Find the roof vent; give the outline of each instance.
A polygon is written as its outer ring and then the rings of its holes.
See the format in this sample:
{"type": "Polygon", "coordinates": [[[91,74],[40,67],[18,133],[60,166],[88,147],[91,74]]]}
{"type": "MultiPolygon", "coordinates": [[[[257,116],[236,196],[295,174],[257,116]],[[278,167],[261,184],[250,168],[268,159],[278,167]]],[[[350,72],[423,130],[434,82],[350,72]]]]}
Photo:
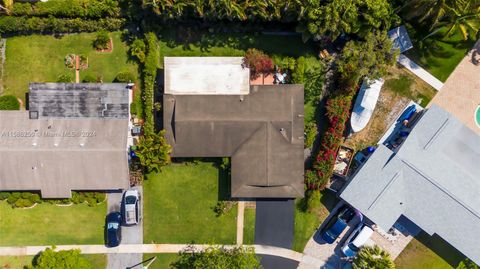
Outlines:
{"type": "Polygon", "coordinates": [[[84,143],[80,143],[80,146],[83,147],[86,145],[84,143]]]}
{"type": "Polygon", "coordinates": [[[37,146],[37,144],[38,143],[34,142],[33,141],[32,146],[37,146]]]}

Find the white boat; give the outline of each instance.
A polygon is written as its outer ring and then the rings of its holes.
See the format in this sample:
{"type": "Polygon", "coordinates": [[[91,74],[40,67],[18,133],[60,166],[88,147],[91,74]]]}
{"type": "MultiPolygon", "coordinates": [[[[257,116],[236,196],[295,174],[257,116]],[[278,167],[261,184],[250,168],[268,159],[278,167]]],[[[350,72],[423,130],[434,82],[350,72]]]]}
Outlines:
{"type": "Polygon", "coordinates": [[[380,91],[384,83],[384,80],[380,78],[372,82],[367,79],[364,80],[361,87],[352,112],[351,121],[350,119],[351,127],[353,132],[358,132],[365,128],[369,121],[372,115],[377,102],[379,97],[380,91]]]}

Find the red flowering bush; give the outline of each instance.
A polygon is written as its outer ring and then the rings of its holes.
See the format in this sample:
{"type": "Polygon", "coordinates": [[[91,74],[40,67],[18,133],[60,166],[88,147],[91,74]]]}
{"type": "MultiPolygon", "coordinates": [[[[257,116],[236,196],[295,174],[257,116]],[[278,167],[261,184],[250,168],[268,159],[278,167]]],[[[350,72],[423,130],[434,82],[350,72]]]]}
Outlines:
{"type": "Polygon", "coordinates": [[[332,175],[338,149],[343,139],[343,135],[350,111],[353,96],[355,91],[350,89],[346,93],[334,97],[328,100],[326,106],[326,114],[329,121],[329,126],[323,135],[319,151],[314,166],[317,176],[315,177],[309,176],[305,181],[307,189],[314,190],[320,190],[325,188],[329,182],[332,175]]]}
{"type": "Polygon", "coordinates": [[[250,75],[252,79],[256,79],[262,74],[267,74],[272,71],[274,66],[273,61],[270,57],[261,51],[256,49],[248,49],[245,54],[242,66],[245,67],[250,68],[250,75]]]}

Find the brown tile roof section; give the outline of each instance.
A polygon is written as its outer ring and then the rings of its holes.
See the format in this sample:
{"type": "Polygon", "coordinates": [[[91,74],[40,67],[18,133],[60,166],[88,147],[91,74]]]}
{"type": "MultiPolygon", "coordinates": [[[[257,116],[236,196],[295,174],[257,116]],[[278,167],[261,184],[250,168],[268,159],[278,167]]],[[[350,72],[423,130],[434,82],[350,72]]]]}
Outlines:
{"type": "Polygon", "coordinates": [[[233,197],[252,198],[290,198],[303,196],[303,172],[304,168],[303,159],[303,85],[265,85],[261,86],[251,86],[250,94],[245,96],[231,95],[164,95],[164,125],[167,139],[173,147],[173,157],[232,157],[232,174],[231,193],[233,197]]]}
{"type": "Polygon", "coordinates": [[[480,104],[480,65],[475,65],[472,61],[472,55],[476,49],[480,54],[480,41],[478,41],[474,47],[464,58],[449,77],[440,91],[439,91],[430,104],[435,104],[441,107],[451,113],[465,125],[480,135],[480,128],[476,125],[474,116],[476,109],[480,104]]]}

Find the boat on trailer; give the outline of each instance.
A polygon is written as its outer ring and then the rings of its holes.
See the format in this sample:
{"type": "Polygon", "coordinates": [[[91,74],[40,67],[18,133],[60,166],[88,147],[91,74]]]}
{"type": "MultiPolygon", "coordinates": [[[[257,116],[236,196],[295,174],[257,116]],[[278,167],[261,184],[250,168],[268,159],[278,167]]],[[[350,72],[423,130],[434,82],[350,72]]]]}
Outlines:
{"type": "Polygon", "coordinates": [[[380,91],[385,81],[381,78],[373,81],[366,80],[365,78],[360,89],[351,115],[350,124],[353,132],[358,132],[365,128],[369,121],[372,115],[378,100],[380,93],[380,91]]]}

